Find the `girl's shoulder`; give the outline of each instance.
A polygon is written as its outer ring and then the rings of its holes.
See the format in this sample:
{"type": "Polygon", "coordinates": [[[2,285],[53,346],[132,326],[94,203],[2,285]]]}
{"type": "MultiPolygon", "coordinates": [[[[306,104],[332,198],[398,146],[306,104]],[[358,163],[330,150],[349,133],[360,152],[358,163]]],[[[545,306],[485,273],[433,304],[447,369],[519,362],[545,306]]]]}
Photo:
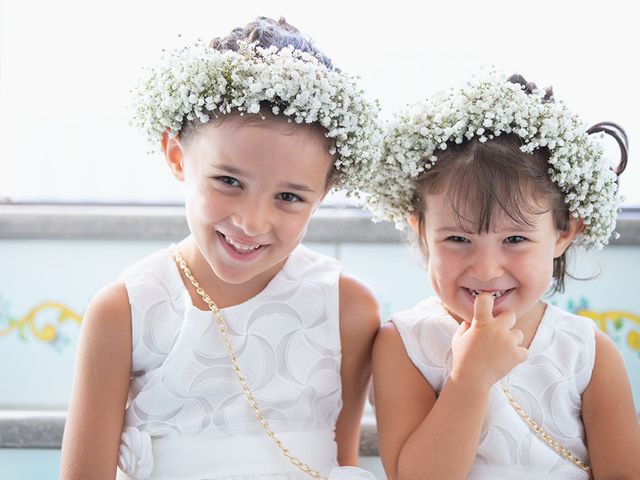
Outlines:
{"type": "Polygon", "coordinates": [[[442,328],[452,335],[458,325],[457,323],[446,310],[438,297],[433,296],[422,300],[413,307],[409,309],[401,311],[391,316],[389,321],[393,323],[402,336],[402,332],[407,330],[414,330],[418,331],[423,329],[438,328],[442,328]]]}
{"type": "Polygon", "coordinates": [[[380,308],[377,298],[370,288],[359,279],[348,274],[341,273],[339,281],[339,311],[341,340],[343,348],[353,344],[365,344],[369,350],[380,325],[380,308]]]}
{"type": "Polygon", "coordinates": [[[175,303],[179,301],[186,290],[177,267],[171,256],[168,248],[163,248],[152,253],[132,264],[123,270],[120,276],[120,280],[124,285],[128,294],[131,305],[139,311],[144,311],[148,307],[163,301],[175,303]]]}
{"type": "Polygon", "coordinates": [[[170,254],[169,248],[162,248],[151,253],[135,262],[124,269],[121,274],[121,279],[126,281],[131,280],[137,280],[142,278],[157,277],[161,278],[166,276],[171,267],[175,265],[170,254]]]}
{"type": "Polygon", "coordinates": [[[450,316],[443,306],[439,298],[435,297],[430,297],[416,304],[413,308],[394,314],[387,325],[392,324],[399,335],[406,355],[435,391],[440,391],[446,378],[451,362],[451,343],[453,335],[458,327],[458,323],[450,316]]]}
{"type": "Polygon", "coordinates": [[[585,343],[592,347],[595,341],[595,335],[597,328],[595,322],[590,318],[567,311],[553,304],[547,304],[547,306],[541,324],[546,332],[546,336],[560,338],[564,337],[573,339],[581,343],[585,343]]]}
{"type": "Polygon", "coordinates": [[[131,318],[129,306],[130,302],[128,294],[124,282],[118,280],[108,285],[98,292],[91,300],[83,316],[83,328],[87,329],[97,323],[102,325],[106,328],[110,328],[117,332],[127,331],[129,326],[131,322],[131,318]]]}
{"type": "Polygon", "coordinates": [[[142,372],[157,367],[171,350],[184,324],[185,316],[189,314],[194,316],[199,313],[191,304],[189,294],[182,280],[177,266],[171,256],[169,248],[163,248],[152,253],[130,265],[122,271],[119,282],[123,285],[129,300],[132,371],[142,372]]]}
{"type": "Polygon", "coordinates": [[[342,270],[342,264],[334,258],[317,252],[303,245],[298,245],[290,255],[284,265],[280,275],[285,278],[290,279],[301,278],[306,277],[320,280],[325,279],[334,283],[342,270]]]}
{"type": "Polygon", "coordinates": [[[529,347],[529,356],[526,362],[521,366],[523,372],[531,368],[535,369],[538,381],[543,378],[548,378],[549,383],[560,372],[565,385],[570,385],[576,395],[581,395],[591,380],[596,354],[596,338],[597,328],[592,319],[566,311],[552,304],[547,304],[545,311],[534,337],[529,347]],[[544,372],[539,369],[541,365],[546,365],[544,372]]]}
{"type": "Polygon", "coordinates": [[[409,355],[414,361],[427,355],[429,350],[435,348],[444,352],[450,348],[450,344],[454,333],[458,327],[458,324],[445,309],[439,298],[434,296],[426,298],[411,308],[395,314],[389,320],[398,332],[409,355]]]}
{"type": "Polygon", "coordinates": [[[320,287],[331,290],[330,296],[335,297],[338,303],[340,323],[340,329],[343,340],[349,344],[351,337],[367,338],[371,341],[380,326],[379,305],[375,295],[369,287],[358,278],[344,272],[342,264],[335,258],[319,253],[300,244],[291,254],[283,269],[283,279],[303,280],[314,285],[316,290],[320,287]]]}

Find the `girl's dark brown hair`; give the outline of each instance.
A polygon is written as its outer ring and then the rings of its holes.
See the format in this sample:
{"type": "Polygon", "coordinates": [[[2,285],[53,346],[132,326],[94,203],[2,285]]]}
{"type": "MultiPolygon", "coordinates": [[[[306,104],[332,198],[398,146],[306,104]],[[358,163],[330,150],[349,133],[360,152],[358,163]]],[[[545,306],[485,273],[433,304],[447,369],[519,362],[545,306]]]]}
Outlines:
{"type": "MultiPolygon", "coordinates": [[[[208,46],[219,51],[239,51],[241,42],[255,43],[260,47],[265,48],[276,47],[278,50],[289,47],[311,54],[316,57],[321,64],[333,70],[340,71],[333,64],[330,58],[320,51],[309,37],[281,17],[277,21],[267,17],[257,17],[255,20],[242,27],[236,27],[226,36],[212,39],[208,46]]],[[[185,122],[180,132],[180,136],[185,143],[202,126],[199,121],[195,120],[190,122],[185,122]]],[[[326,141],[328,151],[335,146],[335,141],[326,137],[326,129],[318,123],[312,124],[292,124],[292,128],[311,128],[317,130],[326,141]]],[[[326,187],[328,191],[334,183],[337,171],[333,165],[329,170],[326,180],[326,187]]],[[[262,102],[260,112],[270,112],[273,106],[267,102],[262,102]]],[[[252,121],[253,115],[246,115],[247,121],[252,121]]],[[[213,121],[223,121],[223,115],[213,121]]]]}
{"type": "Polygon", "coordinates": [[[210,42],[209,46],[220,51],[238,51],[240,42],[255,43],[260,47],[267,48],[274,46],[279,50],[288,47],[314,55],[322,64],[329,68],[335,69],[330,58],[325,55],[316,47],[311,39],[281,17],[277,21],[267,17],[258,17],[253,21],[244,26],[233,29],[227,36],[215,38],[210,42]]]}
{"type": "MultiPolygon", "coordinates": [[[[475,137],[460,144],[449,144],[446,149],[435,152],[437,162],[417,178],[413,207],[417,215],[420,248],[428,259],[428,253],[424,230],[425,214],[429,208],[425,203],[425,195],[446,192],[446,200],[458,218],[461,230],[479,234],[489,232],[494,214],[503,215],[517,224],[529,225],[531,216],[550,211],[557,231],[566,231],[569,226],[570,214],[563,193],[549,177],[549,152],[545,147],[530,153],[521,152],[522,141],[516,134],[504,134],[482,143],[475,137]]],[[[612,122],[603,122],[590,128],[587,133],[604,132],[614,137],[620,146],[621,160],[615,171],[618,176],[623,172],[627,162],[628,142],[623,129],[612,122]]],[[[566,250],[560,257],[553,259],[553,284],[550,293],[563,292],[565,278],[568,274],[567,269],[566,250]]],[[[512,75],[508,81],[522,85],[525,92],[530,93],[537,89],[536,84],[526,82],[521,75],[512,75]]],[[[553,101],[553,91],[548,87],[543,101],[553,101]]]]}

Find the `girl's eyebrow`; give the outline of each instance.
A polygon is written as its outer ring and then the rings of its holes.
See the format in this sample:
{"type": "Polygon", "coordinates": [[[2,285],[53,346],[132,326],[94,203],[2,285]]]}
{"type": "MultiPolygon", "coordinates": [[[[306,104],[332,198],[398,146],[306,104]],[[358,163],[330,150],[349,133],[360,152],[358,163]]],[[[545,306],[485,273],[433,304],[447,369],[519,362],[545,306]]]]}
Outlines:
{"type": "MultiPolygon", "coordinates": [[[[536,226],[533,226],[521,224],[513,224],[504,226],[498,229],[492,230],[493,233],[501,234],[511,232],[530,232],[536,230],[536,226]]],[[[469,230],[458,226],[444,226],[436,229],[436,233],[454,233],[463,232],[468,234],[474,232],[473,228],[469,230]]]]}
{"type": "Polygon", "coordinates": [[[282,188],[283,188],[300,191],[311,193],[315,193],[315,191],[307,185],[298,183],[291,182],[287,182],[283,184],[281,184],[282,188]]]}
{"type": "Polygon", "coordinates": [[[530,225],[518,223],[512,223],[514,224],[509,224],[502,226],[498,229],[493,230],[496,233],[515,232],[519,231],[524,232],[528,232],[535,231],[538,227],[535,225],[530,225]]]}
{"type": "Polygon", "coordinates": [[[233,166],[225,164],[212,164],[213,167],[217,169],[222,170],[228,173],[236,175],[247,175],[246,172],[233,166]]]}
{"type": "Polygon", "coordinates": [[[455,232],[459,232],[463,231],[463,229],[457,226],[445,226],[436,229],[436,232],[450,232],[448,233],[455,232]]]}

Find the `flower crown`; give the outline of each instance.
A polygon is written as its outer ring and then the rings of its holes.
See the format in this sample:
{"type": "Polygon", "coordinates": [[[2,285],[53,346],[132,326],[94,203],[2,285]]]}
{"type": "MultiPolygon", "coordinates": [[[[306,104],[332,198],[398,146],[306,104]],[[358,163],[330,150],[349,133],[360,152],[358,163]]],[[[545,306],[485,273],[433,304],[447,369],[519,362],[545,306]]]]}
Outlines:
{"type": "Polygon", "coordinates": [[[437,151],[446,149],[449,143],[459,144],[476,136],[481,143],[503,134],[516,134],[522,141],[521,151],[530,153],[545,146],[549,151],[549,176],[562,192],[571,215],[584,221],[585,228],[575,241],[589,249],[598,249],[607,244],[614,228],[620,203],[615,174],[605,163],[599,135],[589,135],[579,118],[568,111],[564,104],[544,101],[545,91],[539,89],[527,94],[522,85],[510,82],[495,73],[473,81],[464,87],[441,92],[423,103],[401,112],[390,125],[383,147],[382,158],[369,190],[373,194],[365,201],[377,221],[381,219],[394,221],[399,229],[404,225],[415,198],[415,180],[421,172],[432,167],[437,160],[437,151]]]}
{"type": "Polygon", "coordinates": [[[167,129],[172,136],[178,135],[186,122],[195,120],[206,123],[213,117],[238,111],[242,114],[258,114],[265,103],[270,105],[273,114],[286,116],[298,123],[318,123],[326,129],[326,137],[334,139],[335,147],[330,149],[330,153],[336,156],[334,164],[337,172],[335,185],[356,193],[364,183],[379,155],[383,132],[378,120],[379,104],[366,99],[362,90],[357,87],[356,78],[324,65],[313,55],[287,46],[279,50],[275,47],[263,48],[255,44],[241,43],[238,51],[220,51],[198,42],[194,45],[177,49],[166,56],[158,67],[151,69],[150,74],[140,82],[134,93],[134,123],[145,130],[150,141],[157,145],[167,129]]]}

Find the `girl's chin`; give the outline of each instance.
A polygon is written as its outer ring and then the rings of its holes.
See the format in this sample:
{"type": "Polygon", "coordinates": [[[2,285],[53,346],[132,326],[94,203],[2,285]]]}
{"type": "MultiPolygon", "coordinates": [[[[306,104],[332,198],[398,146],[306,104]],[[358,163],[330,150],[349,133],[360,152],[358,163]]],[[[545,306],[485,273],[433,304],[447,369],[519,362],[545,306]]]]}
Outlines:
{"type": "Polygon", "coordinates": [[[456,308],[451,308],[448,304],[443,301],[442,303],[444,307],[448,314],[452,316],[458,323],[465,321],[470,322],[473,316],[473,310],[469,311],[464,310],[459,308],[457,305],[456,308]]]}

